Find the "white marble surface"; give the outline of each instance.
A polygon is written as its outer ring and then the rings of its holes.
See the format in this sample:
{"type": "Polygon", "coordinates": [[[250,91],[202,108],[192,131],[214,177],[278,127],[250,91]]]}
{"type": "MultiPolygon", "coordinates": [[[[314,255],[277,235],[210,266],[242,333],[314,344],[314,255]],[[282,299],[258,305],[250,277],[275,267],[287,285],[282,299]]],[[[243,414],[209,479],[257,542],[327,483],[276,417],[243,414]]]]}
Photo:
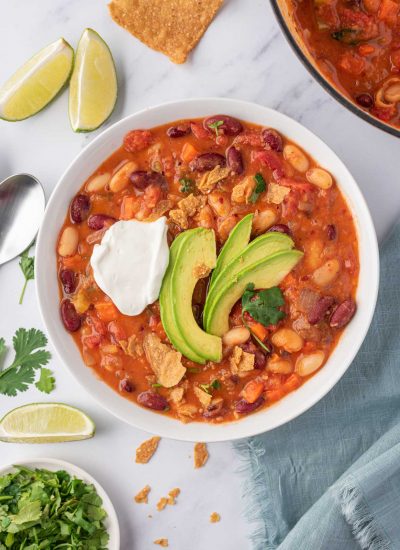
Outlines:
{"type": "MultiPolygon", "coordinates": [[[[82,30],[89,26],[98,31],[110,45],[116,61],[120,84],[119,102],[109,124],[143,107],[178,98],[215,95],[250,100],[278,109],[303,123],[326,141],[346,163],[358,181],[370,206],[380,239],[389,230],[400,210],[399,141],[368,125],[342,108],[315,83],[288,47],[274,19],[267,0],[228,0],[188,63],[182,66],[173,65],[167,58],[148,49],[114,24],[108,16],[106,2],[97,0],[14,0],[10,2],[3,1],[0,24],[0,81],[5,80],[19,64],[43,46],[62,35],[75,46],[82,30]]],[[[51,365],[57,376],[57,389],[49,399],[68,402],[84,408],[96,421],[98,430],[94,439],[86,442],[49,446],[28,446],[0,444],[0,463],[15,462],[21,457],[50,456],[68,460],[88,470],[105,486],[116,506],[122,529],[122,550],[145,550],[153,548],[152,539],[168,536],[172,550],[193,550],[245,550],[249,548],[248,527],[244,519],[239,477],[235,473],[238,463],[229,444],[210,444],[210,459],[206,468],[195,472],[192,466],[192,445],[164,440],[151,464],[144,466],[136,465],[133,460],[135,447],[146,435],[109,416],[76,383],[54,358],[51,365]],[[157,499],[176,485],[183,490],[177,505],[160,513],[154,510],[157,499]],[[149,505],[135,505],[131,498],[146,482],[153,487],[149,505]],[[212,526],[207,519],[212,511],[221,513],[222,521],[212,526]]],[[[0,179],[20,171],[32,172],[43,182],[48,197],[66,166],[86,143],[97,134],[75,135],[70,128],[67,113],[67,93],[32,120],[11,124],[0,121],[0,179]]],[[[13,261],[0,268],[0,334],[9,341],[17,327],[41,327],[33,284],[29,285],[23,306],[18,306],[18,298],[23,282],[17,263],[13,261]]],[[[0,415],[20,404],[40,399],[38,392],[32,391],[17,398],[0,397],[0,415]]]]}

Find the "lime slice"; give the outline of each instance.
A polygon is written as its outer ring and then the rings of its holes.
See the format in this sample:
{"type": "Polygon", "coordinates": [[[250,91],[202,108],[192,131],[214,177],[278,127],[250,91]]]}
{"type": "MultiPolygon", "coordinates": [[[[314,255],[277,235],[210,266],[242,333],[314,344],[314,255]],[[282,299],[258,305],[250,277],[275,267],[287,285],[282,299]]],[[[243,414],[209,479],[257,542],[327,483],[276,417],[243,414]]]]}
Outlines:
{"type": "Polygon", "coordinates": [[[69,104],[69,115],[73,130],[77,132],[87,132],[97,129],[112,114],[117,98],[117,82],[115,66],[110,50],[102,38],[93,29],[86,29],[83,33],[78,45],[75,65],[70,83],[69,104]]]}
{"type": "Polygon", "coordinates": [[[93,437],[95,430],[95,424],[87,415],[80,410],[71,406],[60,403],[34,403],[23,406],[14,409],[5,415],[0,422],[0,440],[6,442],[29,443],[47,443],[73,441],[87,439],[93,437]]]}
{"type": "Polygon", "coordinates": [[[61,38],[41,50],[14,73],[10,78],[0,89],[0,118],[10,121],[17,121],[25,119],[37,113],[53,100],[68,81],[73,67],[74,50],[65,40],[61,38]]]}

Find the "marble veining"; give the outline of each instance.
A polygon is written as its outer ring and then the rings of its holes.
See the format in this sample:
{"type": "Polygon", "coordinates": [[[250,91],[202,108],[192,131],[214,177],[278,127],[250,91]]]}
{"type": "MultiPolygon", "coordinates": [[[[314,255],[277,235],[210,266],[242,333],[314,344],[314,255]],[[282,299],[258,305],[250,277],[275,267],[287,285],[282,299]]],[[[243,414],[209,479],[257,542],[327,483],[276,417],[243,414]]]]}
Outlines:
{"type": "MultiPolygon", "coordinates": [[[[4,6],[0,23],[0,80],[4,81],[20,64],[43,46],[62,35],[75,46],[84,28],[89,26],[98,31],[110,45],[118,68],[120,91],[117,107],[107,126],[138,109],[169,100],[200,96],[233,97],[253,101],[278,109],[301,122],[327,142],[346,163],[359,183],[369,204],[380,238],[390,229],[400,210],[398,141],[361,120],[343,108],[314,81],[293,53],[280,32],[267,0],[228,0],[187,63],[181,66],[174,65],[164,56],[148,49],[111,21],[104,0],[43,0],[36,2],[14,0],[4,6]]],[[[162,440],[156,456],[147,466],[134,464],[135,446],[148,436],[115,419],[98,407],[67,373],[53,352],[52,368],[57,374],[57,390],[50,398],[83,407],[96,421],[98,429],[95,439],[86,442],[36,447],[1,444],[1,462],[15,462],[20,457],[52,456],[72,461],[90,471],[105,486],[116,506],[122,529],[122,550],[152,550],[155,538],[168,537],[174,550],[246,550],[250,548],[242,508],[240,478],[235,473],[238,463],[229,443],[210,445],[210,460],[206,467],[198,471],[193,470],[191,444],[162,440]],[[183,490],[176,505],[158,513],[154,507],[159,498],[176,486],[183,490]],[[151,484],[150,505],[136,505],[132,496],[146,483],[151,484]],[[209,524],[209,516],[213,510],[221,514],[221,523],[209,524]]],[[[70,128],[67,112],[67,92],[41,114],[25,122],[12,124],[0,121],[0,178],[25,170],[34,174],[43,182],[48,197],[66,166],[96,134],[74,134],[70,128]]],[[[23,282],[16,260],[0,269],[1,309],[10,313],[0,321],[0,334],[9,342],[18,326],[42,328],[33,285],[29,284],[23,307],[18,305],[18,298],[23,282]]],[[[19,398],[1,398],[0,417],[12,407],[41,398],[33,389],[19,398]]]]}

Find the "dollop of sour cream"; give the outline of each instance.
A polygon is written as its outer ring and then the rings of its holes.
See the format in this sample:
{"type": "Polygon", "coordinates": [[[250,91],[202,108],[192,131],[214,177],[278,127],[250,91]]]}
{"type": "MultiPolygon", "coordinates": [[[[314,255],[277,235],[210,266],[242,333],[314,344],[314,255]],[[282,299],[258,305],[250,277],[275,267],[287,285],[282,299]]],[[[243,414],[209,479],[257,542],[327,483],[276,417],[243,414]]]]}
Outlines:
{"type": "Polygon", "coordinates": [[[163,277],[168,266],[169,258],[169,249],[167,241],[167,226],[165,216],[154,222],[142,222],[134,220],[116,222],[105,233],[100,244],[95,245],[91,258],[91,263],[95,280],[100,289],[108,295],[121,313],[132,316],[141,313],[147,305],[151,304],[158,298],[163,277]]]}

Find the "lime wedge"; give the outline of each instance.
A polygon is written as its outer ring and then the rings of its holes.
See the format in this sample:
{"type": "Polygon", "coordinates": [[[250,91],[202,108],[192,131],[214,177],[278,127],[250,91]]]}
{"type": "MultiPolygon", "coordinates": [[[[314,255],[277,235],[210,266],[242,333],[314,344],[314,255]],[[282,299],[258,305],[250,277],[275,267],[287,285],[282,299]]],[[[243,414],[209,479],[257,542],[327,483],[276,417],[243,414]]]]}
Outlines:
{"type": "Polygon", "coordinates": [[[25,119],[37,113],[53,100],[67,82],[71,74],[74,56],[74,50],[65,40],[61,38],[41,50],[14,73],[0,89],[0,118],[10,121],[17,121],[25,119]]]}
{"type": "Polygon", "coordinates": [[[77,132],[87,132],[97,129],[112,114],[117,98],[117,82],[115,66],[110,50],[102,38],[93,29],[86,29],[82,35],[77,48],[75,65],[70,83],[69,102],[69,115],[73,130],[77,132]]]}
{"type": "Polygon", "coordinates": [[[87,415],[80,410],[71,406],[60,403],[33,403],[13,409],[2,418],[0,422],[0,441],[22,443],[47,443],[73,441],[87,439],[93,437],[95,430],[95,424],[87,415]]]}

